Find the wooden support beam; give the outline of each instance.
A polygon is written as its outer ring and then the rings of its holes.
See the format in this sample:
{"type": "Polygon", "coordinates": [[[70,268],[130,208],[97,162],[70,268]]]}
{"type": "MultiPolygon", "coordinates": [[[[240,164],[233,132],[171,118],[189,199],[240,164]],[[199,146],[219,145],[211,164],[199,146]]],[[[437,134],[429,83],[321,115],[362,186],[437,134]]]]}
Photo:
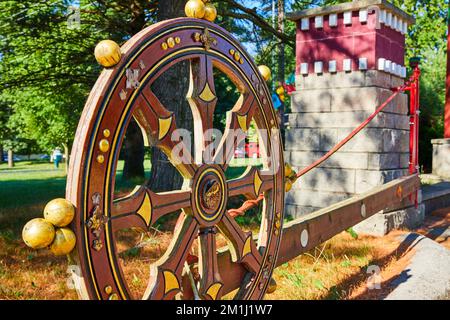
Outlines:
{"type": "Polygon", "coordinates": [[[389,207],[393,207],[396,203],[400,203],[403,199],[416,192],[420,186],[420,180],[418,175],[407,176],[400,178],[378,187],[367,193],[356,196],[290,222],[283,229],[283,236],[277,263],[278,266],[294,258],[303,253],[308,251],[325,241],[366,219],[378,212],[389,207]],[[305,247],[301,242],[301,233],[306,229],[308,239],[305,247]]]}
{"type": "MultiPolygon", "coordinates": [[[[397,179],[381,186],[375,188],[371,191],[351,198],[292,221],[285,225],[283,229],[282,241],[277,262],[277,266],[287,262],[347,229],[368,218],[378,212],[387,208],[396,207],[410,195],[416,192],[420,187],[420,180],[417,174],[397,179]],[[305,242],[306,237],[304,230],[307,232],[307,242],[305,242]],[[303,245],[302,242],[302,231],[303,233],[303,245]]],[[[246,272],[243,266],[232,262],[229,252],[226,251],[219,254],[218,261],[220,271],[223,281],[225,284],[224,293],[230,292],[235,289],[238,288],[246,272]]]]}

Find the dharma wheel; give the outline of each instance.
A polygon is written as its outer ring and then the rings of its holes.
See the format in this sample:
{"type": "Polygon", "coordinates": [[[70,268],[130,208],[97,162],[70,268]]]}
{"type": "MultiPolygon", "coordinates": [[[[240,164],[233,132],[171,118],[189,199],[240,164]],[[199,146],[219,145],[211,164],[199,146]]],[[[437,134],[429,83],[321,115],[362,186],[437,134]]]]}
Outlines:
{"type": "Polygon", "coordinates": [[[67,188],[67,198],[75,207],[75,217],[71,227],[76,235],[76,249],[72,254],[79,266],[81,284],[78,291],[83,299],[259,299],[263,297],[269,285],[280,245],[284,206],[284,167],[283,152],[277,119],[266,83],[255,64],[236,39],[220,27],[210,22],[193,18],[180,18],[162,22],[144,29],[124,44],[114,58],[121,60],[116,64],[103,70],[88,99],[79,124],[74,144],[67,188]],[[149,187],[148,181],[144,181],[135,186],[119,186],[122,162],[121,154],[128,128],[132,122],[137,123],[147,144],[163,152],[185,181],[180,189],[157,192],[149,187]],[[181,63],[188,65],[189,74],[184,75],[190,82],[188,92],[166,92],[188,101],[194,130],[191,149],[186,141],[175,141],[173,137],[179,127],[177,116],[152,89],[155,82],[171,68],[181,63]],[[209,129],[214,129],[215,108],[220,101],[215,79],[219,72],[235,86],[238,98],[227,114],[222,136],[208,162],[202,156],[209,143],[205,136],[209,129]],[[246,134],[252,125],[259,136],[259,161],[247,161],[245,171],[231,174],[237,168],[232,166],[238,138],[229,140],[229,135],[239,129],[246,134]],[[247,200],[254,200],[262,196],[261,205],[252,214],[257,227],[244,224],[242,217],[231,214],[229,210],[238,208],[247,200]],[[232,264],[239,265],[238,272],[227,272],[232,264]],[[181,143],[183,152],[173,152],[181,143]]]}

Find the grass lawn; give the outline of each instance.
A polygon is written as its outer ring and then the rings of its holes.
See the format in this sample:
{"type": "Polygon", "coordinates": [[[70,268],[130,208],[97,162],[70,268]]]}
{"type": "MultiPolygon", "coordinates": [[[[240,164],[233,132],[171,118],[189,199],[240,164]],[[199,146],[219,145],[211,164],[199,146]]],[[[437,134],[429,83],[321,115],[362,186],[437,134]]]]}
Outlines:
{"type": "MultiPolygon", "coordinates": [[[[29,219],[42,216],[43,208],[49,200],[59,197],[64,197],[66,179],[64,165],[55,170],[51,163],[38,163],[20,162],[11,170],[5,164],[0,165],[0,299],[77,299],[75,291],[68,289],[66,285],[68,264],[65,257],[55,257],[46,250],[35,251],[28,248],[21,240],[21,231],[24,225],[29,219]]],[[[353,292],[356,287],[361,287],[367,279],[366,266],[375,263],[382,266],[391,262],[397,243],[394,238],[375,238],[364,236],[354,239],[348,233],[342,233],[313,250],[277,268],[274,273],[274,277],[278,284],[278,288],[276,292],[265,297],[269,299],[344,299],[357,297],[353,292]]],[[[243,172],[243,167],[235,166],[227,174],[235,176],[243,172]]]]}

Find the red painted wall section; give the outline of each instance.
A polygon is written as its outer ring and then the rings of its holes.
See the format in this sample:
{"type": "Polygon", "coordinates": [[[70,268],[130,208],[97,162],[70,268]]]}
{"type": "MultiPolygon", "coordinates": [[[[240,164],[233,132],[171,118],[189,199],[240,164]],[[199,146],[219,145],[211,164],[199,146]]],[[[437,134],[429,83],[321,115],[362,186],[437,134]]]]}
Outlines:
{"type": "Polygon", "coordinates": [[[314,61],[323,61],[324,72],[328,72],[328,61],[332,60],[336,60],[337,64],[337,71],[343,71],[343,59],[352,59],[352,70],[359,70],[359,58],[368,58],[368,69],[377,69],[377,64],[378,58],[384,58],[404,66],[404,58],[405,36],[399,32],[383,24],[379,25],[381,29],[377,29],[376,15],[369,12],[367,22],[360,22],[359,17],[359,11],[352,11],[352,25],[344,25],[344,13],[338,13],[338,22],[336,27],[329,27],[329,15],[323,15],[323,28],[315,28],[315,17],[309,18],[309,30],[301,30],[301,19],[297,23],[296,48],[296,73],[300,75],[300,63],[308,63],[308,69],[309,73],[314,72],[314,61]]]}

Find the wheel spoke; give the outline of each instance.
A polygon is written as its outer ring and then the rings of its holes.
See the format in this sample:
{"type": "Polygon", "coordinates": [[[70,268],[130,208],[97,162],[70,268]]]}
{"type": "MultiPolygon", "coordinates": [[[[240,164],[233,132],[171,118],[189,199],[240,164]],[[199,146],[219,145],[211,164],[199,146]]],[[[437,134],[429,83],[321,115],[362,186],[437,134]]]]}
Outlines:
{"type": "Polygon", "coordinates": [[[214,114],[217,101],[217,98],[215,89],[212,58],[202,54],[199,58],[191,60],[190,75],[190,85],[187,97],[189,103],[193,114],[194,122],[195,154],[196,163],[202,163],[204,151],[212,141],[212,134],[214,114]]]}
{"type": "Polygon", "coordinates": [[[227,181],[228,187],[228,196],[231,197],[240,195],[244,195],[249,199],[256,199],[260,194],[273,188],[273,175],[268,171],[263,171],[256,169],[258,168],[250,167],[239,178],[227,181]]]}
{"type": "Polygon", "coordinates": [[[182,141],[175,141],[179,138],[176,132],[177,128],[175,115],[167,110],[151,90],[150,88],[146,88],[143,92],[137,99],[133,115],[140,127],[145,131],[148,144],[155,145],[163,151],[169,159],[172,164],[177,168],[184,178],[192,178],[195,173],[196,167],[189,147],[182,141]]]}
{"type": "Polygon", "coordinates": [[[111,218],[113,222],[113,231],[134,227],[138,227],[146,229],[151,226],[161,217],[167,214],[183,209],[189,208],[190,204],[191,190],[179,190],[160,193],[155,193],[143,186],[139,186],[132,193],[125,197],[114,201],[111,214],[111,218]]]}
{"type": "Polygon", "coordinates": [[[261,266],[262,257],[257,248],[251,232],[244,232],[233,218],[226,212],[218,225],[219,230],[225,237],[227,239],[228,245],[233,262],[242,263],[250,272],[257,273],[261,266]]]}
{"type": "Polygon", "coordinates": [[[253,95],[248,93],[243,93],[231,111],[227,113],[227,117],[225,131],[214,155],[213,160],[214,163],[222,165],[225,172],[226,170],[232,158],[233,158],[236,147],[241,145],[245,140],[247,132],[256,109],[256,101],[253,95]]]}
{"type": "Polygon", "coordinates": [[[223,285],[219,272],[217,260],[216,241],[215,237],[216,229],[214,228],[205,228],[200,230],[199,237],[199,248],[200,252],[199,263],[199,271],[201,279],[199,285],[199,293],[202,299],[213,300],[220,299],[223,285]]]}
{"type": "Polygon", "coordinates": [[[183,214],[183,217],[179,220],[175,229],[174,237],[169,247],[166,252],[156,263],[151,266],[149,284],[144,296],[145,299],[156,299],[160,300],[165,299],[169,300],[174,298],[176,294],[181,291],[181,287],[182,273],[187,256],[194,241],[198,234],[199,227],[197,222],[191,215],[183,214]]]}

